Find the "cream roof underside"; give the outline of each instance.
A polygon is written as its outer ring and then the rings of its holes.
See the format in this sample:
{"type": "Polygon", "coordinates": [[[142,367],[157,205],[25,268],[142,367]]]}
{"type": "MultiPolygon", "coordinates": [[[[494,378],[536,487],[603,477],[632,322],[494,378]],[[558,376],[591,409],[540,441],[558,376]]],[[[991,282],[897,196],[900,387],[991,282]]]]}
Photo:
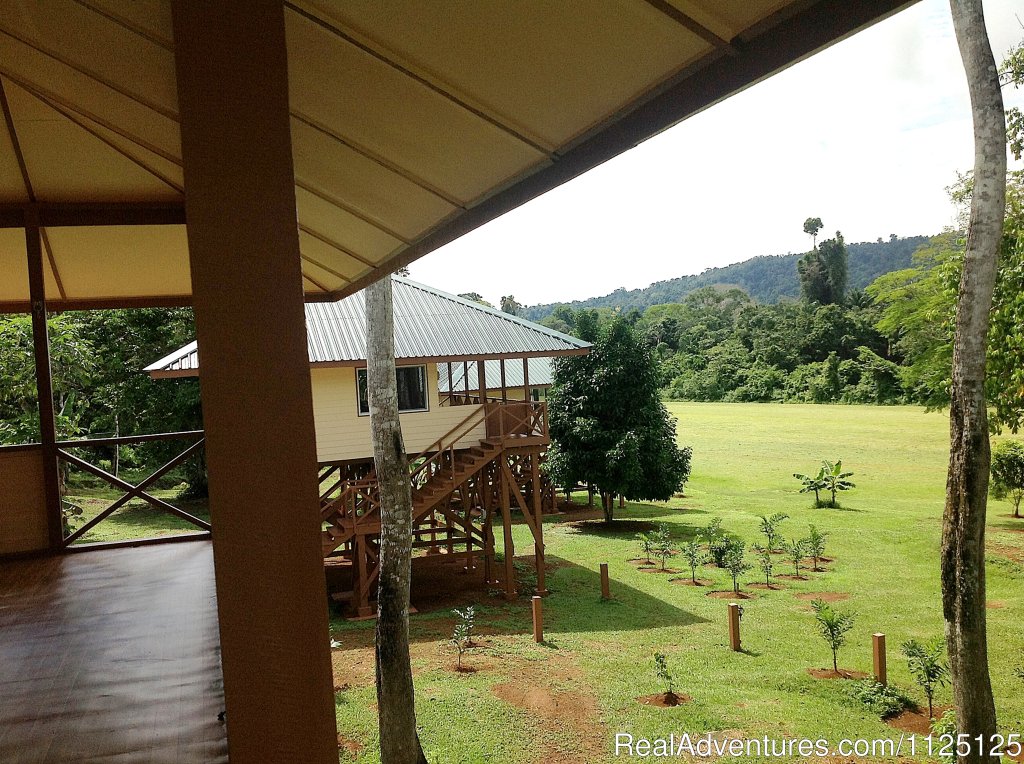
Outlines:
{"type": "MultiPolygon", "coordinates": [[[[601,148],[590,161],[566,160],[613,130],[624,116],[692,74],[697,92],[705,86],[700,72],[731,54],[740,62],[747,42],[772,72],[807,53],[787,31],[776,44],[793,48],[772,58],[770,29],[827,3],[770,0],[608,0],[589,3],[491,0],[296,0],[286,5],[293,152],[302,262],[308,299],[338,299],[380,275],[632,145],[601,148]],[[566,177],[551,176],[508,202],[501,195],[540,177],[557,162],[564,162],[566,177]]],[[[0,68],[5,122],[0,123],[0,212],[26,204],[132,203],[177,208],[184,198],[169,0],[8,0],[0,17],[0,68]]],[[[45,227],[43,239],[47,298],[57,304],[188,303],[190,281],[184,224],[45,227]]],[[[0,228],[0,310],[24,306],[29,295],[23,230],[0,228]]],[[[907,3],[870,0],[871,11],[837,24],[835,35],[806,44],[817,48],[907,3]]],[[[695,98],[689,114],[765,75],[753,65],[749,73],[695,98]]],[[[649,120],[632,144],[686,116],[682,111],[649,120]]]]}

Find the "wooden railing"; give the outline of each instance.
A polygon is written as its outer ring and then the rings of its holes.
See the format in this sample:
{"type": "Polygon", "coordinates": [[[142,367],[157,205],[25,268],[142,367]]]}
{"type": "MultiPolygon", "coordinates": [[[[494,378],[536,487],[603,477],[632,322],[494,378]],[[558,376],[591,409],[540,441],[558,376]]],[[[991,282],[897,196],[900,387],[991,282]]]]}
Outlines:
{"type": "Polygon", "coordinates": [[[58,441],[56,445],[59,459],[99,478],[125,493],[75,531],[65,536],[64,543],[70,545],[133,499],[141,499],[153,507],[163,510],[205,531],[211,531],[209,523],[149,493],[146,489],[173,469],[198,453],[205,443],[204,431],[194,431],[108,438],[58,441]],[[183,451],[136,485],[130,483],[71,453],[67,449],[114,447],[177,439],[197,439],[183,451]]]}
{"type": "Polygon", "coordinates": [[[525,401],[490,403],[484,405],[486,412],[486,433],[488,438],[514,439],[519,438],[549,438],[547,410],[546,402],[525,401]]]}
{"type": "Polygon", "coordinates": [[[474,430],[484,423],[486,415],[486,406],[480,406],[410,461],[410,478],[415,490],[444,468],[444,459],[447,454],[449,468],[454,478],[455,446],[474,430]]]}

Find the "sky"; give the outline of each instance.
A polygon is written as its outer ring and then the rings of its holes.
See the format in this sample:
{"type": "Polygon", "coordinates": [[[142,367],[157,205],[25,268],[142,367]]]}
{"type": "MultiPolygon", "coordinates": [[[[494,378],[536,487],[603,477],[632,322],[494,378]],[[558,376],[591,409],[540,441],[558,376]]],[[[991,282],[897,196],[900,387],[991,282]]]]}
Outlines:
{"type": "MultiPolygon", "coordinates": [[[[806,251],[811,243],[801,227],[807,217],[821,217],[827,237],[841,230],[847,242],[936,233],[953,223],[954,211],[945,189],[974,163],[969,96],[946,0],[923,1],[683,122],[631,150],[411,264],[410,277],[453,293],[478,292],[494,304],[510,293],[522,304],[560,302],[606,294],[620,287],[630,289],[763,255],[806,251]],[[481,251],[493,267],[479,268],[481,251]]],[[[986,23],[997,62],[1024,36],[1024,0],[985,0],[986,23]]],[[[1004,90],[1006,105],[1024,106],[1024,93],[1004,90]]]]}

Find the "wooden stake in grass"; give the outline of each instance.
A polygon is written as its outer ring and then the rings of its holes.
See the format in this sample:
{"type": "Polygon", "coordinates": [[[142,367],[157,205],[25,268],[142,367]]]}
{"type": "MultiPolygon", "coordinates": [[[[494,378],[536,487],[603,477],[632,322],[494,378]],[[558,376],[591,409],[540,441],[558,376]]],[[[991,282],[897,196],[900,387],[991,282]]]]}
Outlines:
{"type": "Polygon", "coordinates": [[[737,603],[730,603],[728,607],[728,617],[730,646],[733,651],[739,652],[741,649],[740,626],[741,608],[737,603]]]}
{"type": "Polygon", "coordinates": [[[603,600],[607,600],[611,599],[608,568],[608,563],[601,563],[600,566],[601,590],[601,596],[603,600]]]}
{"type": "Polygon", "coordinates": [[[536,643],[541,643],[544,641],[543,628],[543,599],[539,596],[532,596],[532,603],[533,627],[533,636],[536,643]]]}
{"type": "Polygon", "coordinates": [[[887,685],[886,643],[884,633],[876,633],[872,635],[873,651],[873,659],[874,675],[877,682],[883,685],[887,685]]]}

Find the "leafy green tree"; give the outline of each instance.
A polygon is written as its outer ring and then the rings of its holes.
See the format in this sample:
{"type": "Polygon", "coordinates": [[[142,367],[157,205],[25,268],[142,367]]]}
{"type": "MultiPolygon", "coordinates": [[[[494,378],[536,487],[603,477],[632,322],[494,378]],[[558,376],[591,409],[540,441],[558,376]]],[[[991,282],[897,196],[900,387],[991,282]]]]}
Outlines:
{"type": "Polygon", "coordinates": [[[663,682],[666,688],[665,697],[666,700],[675,699],[673,677],[668,667],[667,658],[664,653],[656,653],[654,656],[655,668],[655,672],[658,679],[663,682]]]}
{"type": "Polygon", "coordinates": [[[831,499],[828,506],[832,508],[838,507],[837,498],[837,492],[846,491],[855,488],[855,484],[847,479],[855,473],[842,471],[842,461],[838,460],[834,463],[823,459],[823,473],[824,490],[830,491],[831,499]]]}
{"type": "Polygon", "coordinates": [[[797,268],[801,289],[801,295],[806,302],[824,305],[844,303],[848,274],[848,255],[842,234],[837,231],[835,238],[826,240],[814,249],[801,257],[797,264],[797,268]]]}
{"type": "Polygon", "coordinates": [[[771,580],[774,569],[774,564],[772,550],[767,547],[756,544],[752,547],[758,558],[758,564],[765,577],[765,583],[767,587],[771,588],[771,580]]]}
{"type": "Polygon", "coordinates": [[[783,548],[789,560],[793,563],[796,577],[801,578],[801,566],[803,559],[807,556],[808,548],[808,544],[807,539],[794,539],[789,542],[783,542],[783,548]]]}
{"type": "Polygon", "coordinates": [[[696,574],[697,570],[707,562],[708,558],[700,543],[697,539],[693,539],[682,546],[680,551],[683,558],[691,570],[691,580],[693,584],[697,584],[697,578],[696,574]]]}
{"type": "Polygon", "coordinates": [[[667,525],[661,523],[655,531],[653,535],[654,539],[654,552],[661,562],[661,569],[665,570],[668,557],[674,556],[679,553],[673,548],[670,531],[667,525]]]}
{"type": "Polygon", "coordinates": [[[999,499],[1009,499],[1014,507],[1014,518],[1020,518],[1020,506],[1024,496],[1024,442],[1011,440],[1000,443],[993,451],[991,465],[992,489],[994,496],[999,499]]]}
{"type": "Polygon", "coordinates": [[[819,566],[819,560],[825,555],[828,534],[821,532],[813,523],[809,527],[809,534],[806,539],[806,551],[812,558],[814,570],[818,570],[819,566]]]}
{"type": "Polygon", "coordinates": [[[494,307],[492,303],[484,299],[482,295],[476,292],[471,292],[467,293],[460,293],[458,296],[464,299],[489,307],[494,307]]]}
{"type": "Polygon", "coordinates": [[[574,323],[582,338],[594,344],[590,354],[555,360],[554,381],[548,400],[552,444],[548,461],[550,476],[559,485],[574,485],[582,482],[595,485],[601,494],[605,520],[613,521],[615,494],[633,501],[667,500],[684,485],[690,474],[691,449],[677,447],[676,423],[660,400],[658,368],[649,348],[643,343],[632,324],[618,316],[603,328],[597,327],[597,317],[584,311],[576,315],[574,323]]]}
{"type": "Polygon", "coordinates": [[[944,649],[944,640],[940,637],[924,643],[912,638],[903,643],[901,650],[907,661],[909,671],[926,695],[928,703],[928,714],[930,720],[934,718],[933,702],[936,689],[946,685],[949,680],[949,667],[943,659],[944,649]]]}
{"type": "Polygon", "coordinates": [[[817,249],[816,237],[823,227],[823,223],[820,217],[814,217],[805,219],[803,226],[803,231],[812,237],[812,249],[817,249]]]}
{"type": "Polygon", "coordinates": [[[833,661],[833,669],[838,675],[838,652],[846,643],[846,635],[853,628],[855,617],[853,613],[835,610],[827,603],[819,599],[812,602],[812,606],[820,635],[828,645],[832,653],[833,661]]]}
{"type": "MultiPolygon", "coordinates": [[[[952,382],[953,336],[958,289],[963,268],[965,240],[962,233],[952,232],[935,237],[914,256],[913,267],[880,277],[867,289],[881,309],[877,328],[888,336],[904,360],[902,385],[915,401],[933,410],[948,407],[952,382]]],[[[987,400],[993,411],[989,421],[992,432],[1005,428],[1016,433],[1024,424],[1024,173],[1016,171],[1007,174],[1005,212],[997,272],[989,323],[985,388],[987,400]]],[[[961,211],[961,224],[966,229],[966,214],[972,197],[973,178],[962,175],[951,189],[951,197],[961,211]]]]}
{"type": "MultiPolygon", "coordinates": [[[[55,415],[58,437],[69,438],[78,436],[87,426],[88,393],[96,370],[97,354],[85,325],[74,315],[65,313],[50,317],[47,323],[49,336],[55,415]]],[[[38,442],[40,435],[33,344],[32,324],[30,316],[13,315],[0,317],[0,378],[4,382],[0,389],[0,443],[38,442]]]]}
{"type": "Polygon", "coordinates": [[[722,565],[731,575],[733,587],[733,591],[738,594],[740,592],[739,577],[745,572],[751,569],[752,565],[747,560],[745,554],[745,543],[737,539],[736,541],[726,552],[724,556],[722,565]]]}
{"type": "Polygon", "coordinates": [[[777,543],[779,536],[779,527],[784,520],[788,519],[789,515],[782,513],[776,513],[770,516],[760,516],[759,530],[766,537],[767,545],[766,549],[770,552],[777,550],[777,543]]]}
{"type": "Polygon", "coordinates": [[[639,533],[636,538],[639,542],[644,557],[644,561],[649,565],[653,565],[652,557],[655,551],[656,545],[656,540],[653,533],[639,533]]]}
{"type": "Polygon", "coordinates": [[[521,311],[523,306],[515,300],[514,296],[510,295],[506,296],[501,296],[500,305],[502,312],[504,312],[511,315],[518,316],[521,311]]]}

